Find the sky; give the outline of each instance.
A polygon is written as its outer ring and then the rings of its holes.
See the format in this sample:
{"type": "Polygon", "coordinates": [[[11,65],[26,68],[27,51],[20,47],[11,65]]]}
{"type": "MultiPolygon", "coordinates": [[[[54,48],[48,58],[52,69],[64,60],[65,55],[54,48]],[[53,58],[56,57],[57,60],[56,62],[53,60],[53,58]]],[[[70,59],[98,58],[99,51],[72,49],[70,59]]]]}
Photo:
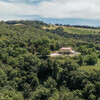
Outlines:
{"type": "Polygon", "coordinates": [[[100,23],[100,0],[0,0],[0,20],[41,20],[45,22],[53,24],[57,23],[66,24],[83,25],[100,26],[99,21],[100,23]]]}

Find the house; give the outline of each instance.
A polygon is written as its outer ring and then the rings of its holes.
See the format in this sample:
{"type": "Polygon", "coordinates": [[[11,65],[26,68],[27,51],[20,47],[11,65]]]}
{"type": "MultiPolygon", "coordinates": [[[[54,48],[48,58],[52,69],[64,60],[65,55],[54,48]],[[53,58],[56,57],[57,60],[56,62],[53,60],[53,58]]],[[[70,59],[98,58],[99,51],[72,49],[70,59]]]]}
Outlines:
{"type": "Polygon", "coordinates": [[[60,48],[60,50],[56,52],[51,53],[50,55],[51,57],[58,56],[66,55],[73,56],[80,55],[80,53],[75,51],[70,47],[64,47],[60,48]]]}
{"type": "Polygon", "coordinates": [[[62,47],[59,51],[60,54],[64,53],[65,54],[69,53],[69,54],[73,52],[73,49],[70,47],[62,47]]]}

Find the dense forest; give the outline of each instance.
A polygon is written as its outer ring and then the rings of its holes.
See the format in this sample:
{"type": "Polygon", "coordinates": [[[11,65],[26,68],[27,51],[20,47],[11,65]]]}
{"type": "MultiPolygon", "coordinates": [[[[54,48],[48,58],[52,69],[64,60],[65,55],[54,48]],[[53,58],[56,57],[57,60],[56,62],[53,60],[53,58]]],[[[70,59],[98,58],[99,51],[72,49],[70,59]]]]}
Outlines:
{"type": "MultiPolygon", "coordinates": [[[[63,27],[60,27],[63,25],[56,25],[59,26],[55,29],[49,30],[51,29],[45,29],[41,28],[44,26],[46,27],[50,27],[50,24],[47,24],[41,21],[25,21],[21,20],[23,21],[5,21],[7,22],[1,21],[0,24],[0,100],[100,100],[100,45],[100,34],[76,34],[72,34],[64,31],[63,27]],[[72,47],[75,50],[81,53],[81,55],[72,57],[59,56],[57,57],[50,57],[49,54],[58,50],[62,47],[68,47],[68,46],[72,47]],[[88,66],[92,69],[83,70],[82,67],[87,68],[88,66]]],[[[92,28],[88,26],[87,28],[92,28]]],[[[77,29],[78,27],[75,26],[77,29]]],[[[68,27],[70,26],[65,26],[68,27]]]]}

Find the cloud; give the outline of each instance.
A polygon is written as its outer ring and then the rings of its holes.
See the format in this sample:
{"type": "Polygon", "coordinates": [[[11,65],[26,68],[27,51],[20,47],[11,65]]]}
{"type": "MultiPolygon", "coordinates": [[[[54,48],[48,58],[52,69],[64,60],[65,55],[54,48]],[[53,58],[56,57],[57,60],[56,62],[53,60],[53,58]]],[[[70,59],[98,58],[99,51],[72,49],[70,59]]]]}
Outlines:
{"type": "Polygon", "coordinates": [[[14,15],[12,16],[17,15],[24,15],[35,14],[36,12],[35,8],[33,8],[35,7],[27,4],[22,3],[24,4],[20,3],[11,3],[0,1],[0,15],[3,16],[9,16],[14,15]]]}
{"type": "Polygon", "coordinates": [[[100,0],[6,0],[4,1],[0,0],[0,16],[4,16],[19,15],[40,15],[44,17],[61,18],[75,18],[92,19],[100,19],[100,0]],[[38,3],[35,3],[36,2],[38,3]]]}
{"type": "Polygon", "coordinates": [[[80,18],[99,19],[100,17],[100,5],[99,7],[100,1],[98,0],[93,1],[95,0],[62,0],[64,1],[59,0],[55,0],[52,2],[47,2],[45,1],[40,3],[38,7],[38,11],[40,11],[41,15],[47,17],[63,18],[80,18]]]}

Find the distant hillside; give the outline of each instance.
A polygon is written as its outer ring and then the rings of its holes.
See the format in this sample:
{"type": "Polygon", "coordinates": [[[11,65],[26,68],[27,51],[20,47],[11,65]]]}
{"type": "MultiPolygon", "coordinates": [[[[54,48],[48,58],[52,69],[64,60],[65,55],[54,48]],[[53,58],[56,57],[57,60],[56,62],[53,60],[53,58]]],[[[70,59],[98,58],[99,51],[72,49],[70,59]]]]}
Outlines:
{"type": "Polygon", "coordinates": [[[100,37],[99,30],[95,29],[78,28],[65,26],[52,25],[39,21],[11,21],[3,22],[4,21],[0,22],[0,100],[99,100],[100,98],[100,37]],[[55,53],[55,52],[60,54],[61,55],[55,57],[51,57],[50,55],[55,53]],[[75,55],[71,57],[70,53],[73,54],[75,55]],[[63,47],[62,51],[58,51],[63,47]],[[69,46],[71,48],[68,50],[69,46]]]}
{"type": "Polygon", "coordinates": [[[1,35],[0,39],[3,40],[15,42],[20,42],[20,41],[24,42],[33,41],[40,38],[44,36],[48,38],[53,40],[53,39],[58,41],[63,44],[71,45],[71,46],[75,45],[84,44],[95,44],[95,46],[98,50],[100,47],[100,32],[99,34],[100,30],[98,29],[94,29],[82,28],[78,28],[70,26],[53,25],[47,24],[41,21],[25,21],[21,20],[23,21],[14,21],[0,22],[0,35],[1,35]],[[60,32],[59,30],[59,27],[62,28],[60,32]]]}
{"type": "Polygon", "coordinates": [[[41,29],[41,26],[40,27],[41,23],[43,24],[41,25],[44,25],[48,26],[48,25],[41,22],[38,21],[30,22],[32,21],[11,21],[7,22],[1,22],[0,25],[0,40],[6,40],[13,41],[14,39],[14,42],[23,41],[23,42],[31,40],[32,41],[42,37],[43,36],[44,36],[48,38],[56,40],[60,40],[61,38],[59,35],[50,33],[51,32],[47,32],[41,29]]]}
{"type": "Polygon", "coordinates": [[[82,27],[70,26],[64,26],[54,25],[50,25],[50,27],[42,26],[44,30],[45,29],[50,29],[50,30],[58,28],[56,27],[61,27],[65,30],[63,31],[68,33],[75,34],[91,34],[95,35],[96,34],[100,34],[100,29],[97,28],[96,30],[96,28],[92,29],[87,27],[87,28],[82,27]]]}

